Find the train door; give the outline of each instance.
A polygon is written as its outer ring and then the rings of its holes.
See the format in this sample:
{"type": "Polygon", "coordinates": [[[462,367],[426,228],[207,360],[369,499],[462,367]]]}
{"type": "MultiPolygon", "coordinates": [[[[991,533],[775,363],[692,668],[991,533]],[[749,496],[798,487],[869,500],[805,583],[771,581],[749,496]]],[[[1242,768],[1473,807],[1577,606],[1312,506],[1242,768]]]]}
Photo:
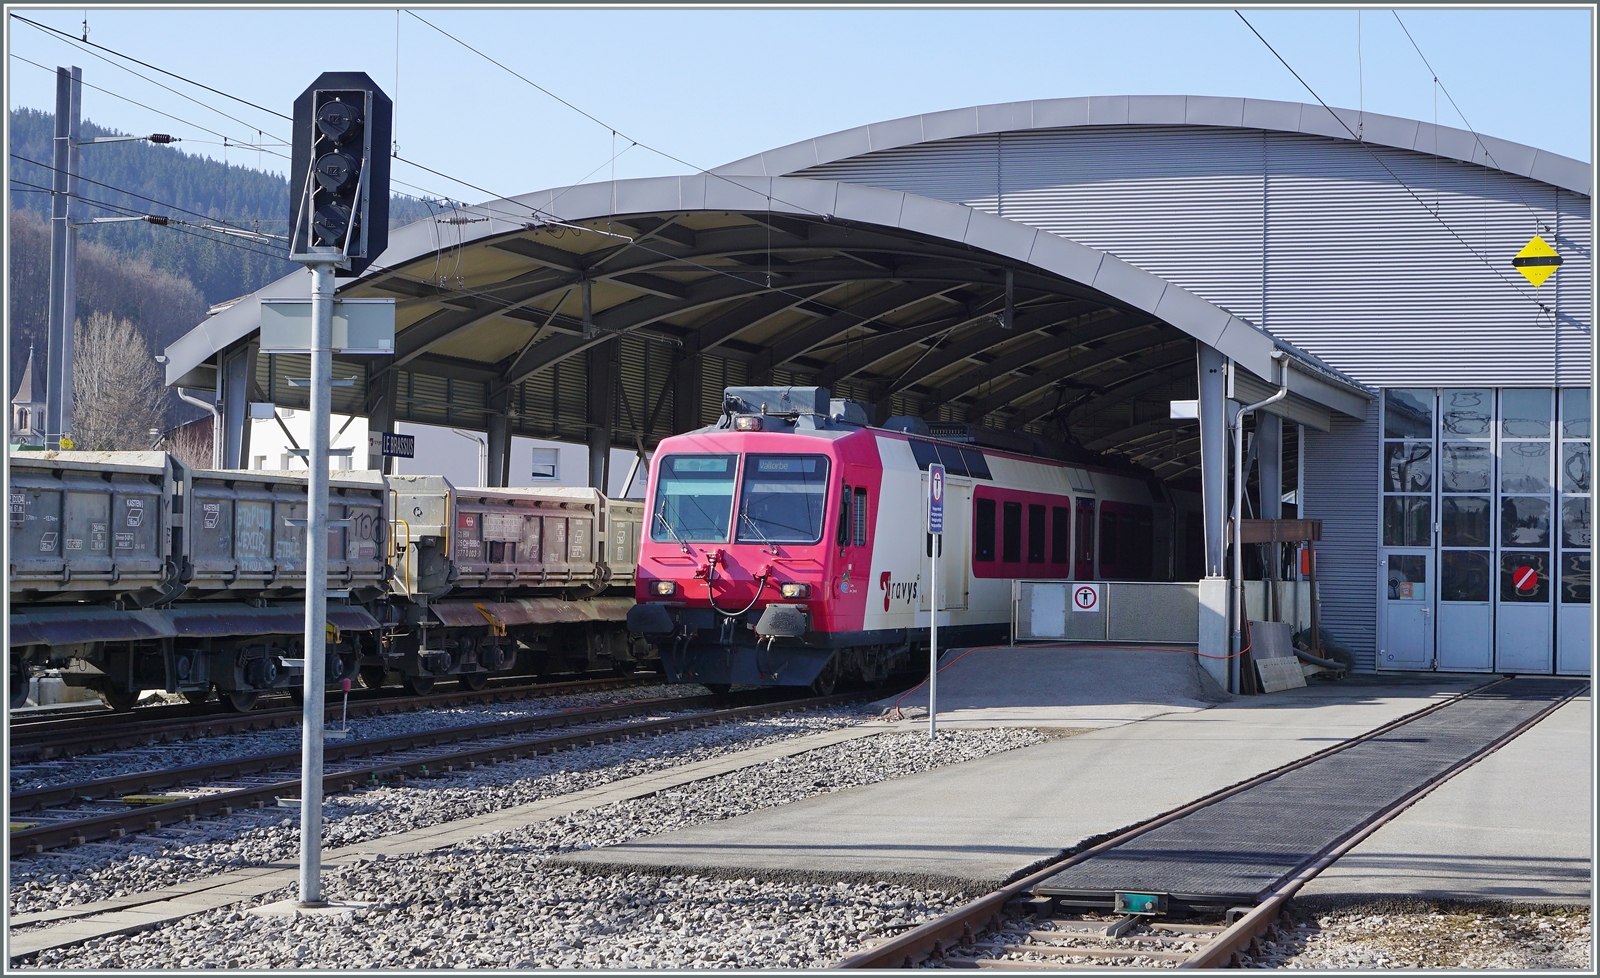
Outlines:
{"type": "Polygon", "coordinates": [[[1076,558],[1074,564],[1073,578],[1079,580],[1095,580],[1095,514],[1096,505],[1094,499],[1078,498],[1077,503],[1076,534],[1076,558]]]}
{"type": "MultiPolygon", "coordinates": [[[[945,611],[966,609],[968,597],[968,565],[967,558],[971,519],[972,485],[947,476],[944,506],[944,532],[941,536],[939,572],[940,608],[945,611]]],[[[927,518],[928,475],[925,469],[921,475],[920,529],[923,539],[921,580],[925,585],[929,580],[929,565],[935,546],[932,536],[926,532],[927,518]]],[[[924,611],[932,609],[930,588],[922,587],[919,607],[924,611]]]]}

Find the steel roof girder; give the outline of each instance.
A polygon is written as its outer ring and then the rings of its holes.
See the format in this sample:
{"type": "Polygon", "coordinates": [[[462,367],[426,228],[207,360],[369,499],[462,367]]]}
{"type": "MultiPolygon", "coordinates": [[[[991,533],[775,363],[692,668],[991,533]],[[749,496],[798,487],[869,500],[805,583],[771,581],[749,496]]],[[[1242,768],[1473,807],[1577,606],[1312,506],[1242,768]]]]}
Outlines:
{"type": "Polygon", "coordinates": [[[911,282],[898,282],[894,287],[861,300],[853,306],[844,307],[827,318],[805,326],[777,340],[757,364],[757,374],[762,375],[811,350],[837,335],[857,327],[869,326],[882,317],[902,311],[958,287],[947,283],[930,284],[911,282]]]}
{"type": "MultiPolygon", "coordinates": [[[[1043,367],[1035,373],[1019,377],[973,404],[967,409],[969,418],[981,417],[1004,406],[1015,403],[1043,387],[1052,385],[1056,380],[1074,377],[1130,355],[1160,347],[1163,343],[1151,342],[1144,329],[1135,332],[1132,328],[1125,326],[1112,334],[1122,334],[1122,338],[1091,349],[1092,357],[1086,361],[1069,358],[1043,367]],[[1064,367],[1072,368],[1063,373],[1057,370],[1064,367]]],[[[1159,334],[1162,324],[1151,320],[1140,324],[1159,334]]]]}
{"type": "MultiPolygon", "coordinates": [[[[1151,324],[1144,322],[1129,323],[1126,314],[1114,313],[1114,321],[1108,329],[1097,331],[1095,335],[1085,336],[1070,327],[1057,334],[1046,333],[1035,342],[999,357],[975,369],[958,374],[954,379],[939,387],[933,395],[935,401],[942,404],[952,401],[983,384],[1019,370],[1031,364],[1042,364],[1050,357],[1088,342],[1113,339],[1124,333],[1143,333],[1151,324]]],[[[1106,322],[1106,318],[1088,319],[1085,324],[1106,322]]]]}

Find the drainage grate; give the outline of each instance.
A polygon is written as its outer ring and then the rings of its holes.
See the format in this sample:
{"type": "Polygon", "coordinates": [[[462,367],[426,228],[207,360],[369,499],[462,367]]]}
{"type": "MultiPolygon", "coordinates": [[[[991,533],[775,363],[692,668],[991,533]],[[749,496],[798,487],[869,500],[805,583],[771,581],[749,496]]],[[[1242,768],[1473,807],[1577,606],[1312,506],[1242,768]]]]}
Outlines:
{"type": "Polygon", "coordinates": [[[1378,736],[1219,801],[1068,868],[1034,887],[1035,894],[1063,897],[1065,903],[1111,904],[1115,892],[1165,893],[1176,903],[1197,907],[1247,905],[1257,903],[1273,886],[1369,819],[1561,699],[1587,688],[1588,680],[1514,679],[1474,694],[1378,736]]]}

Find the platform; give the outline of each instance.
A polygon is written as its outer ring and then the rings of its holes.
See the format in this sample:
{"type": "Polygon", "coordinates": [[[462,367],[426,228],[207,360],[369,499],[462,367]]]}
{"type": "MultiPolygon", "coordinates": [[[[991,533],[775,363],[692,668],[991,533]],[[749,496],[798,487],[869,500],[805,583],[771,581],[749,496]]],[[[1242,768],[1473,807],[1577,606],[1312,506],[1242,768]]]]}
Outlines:
{"type": "MultiPolygon", "coordinates": [[[[1073,645],[1024,645],[951,650],[942,657],[937,689],[940,724],[952,728],[1004,726],[1089,729],[1113,726],[1173,713],[1196,712],[1232,699],[1199,664],[1194,654],[1179,650],[1073,645]]],[[[925,684],[903,695],[888,698],[875,705],[887,710],[898,707],[903,715],[926,716],[928,692],[925,684]]]]}
{"type": "MultiPolygon", "coordinates": [[[[1430,675],[1408,678],[1361,676],[1258,697],[1242,697],[1209,709],[1165,714],[886,782],[877,783],[603,849],[564,855],[561,862],[601,867],[800,879],[879,880],[969,888],[996,885],[1057,858],[1065,849],[1128,827],[1486,682],[1492,677],[1430,675]]],[[[1566,816],[1587,826],[1587,811],[1566,816]]],[[[1539,797],[1523,785],[1524,797],[1539,797]]]]}

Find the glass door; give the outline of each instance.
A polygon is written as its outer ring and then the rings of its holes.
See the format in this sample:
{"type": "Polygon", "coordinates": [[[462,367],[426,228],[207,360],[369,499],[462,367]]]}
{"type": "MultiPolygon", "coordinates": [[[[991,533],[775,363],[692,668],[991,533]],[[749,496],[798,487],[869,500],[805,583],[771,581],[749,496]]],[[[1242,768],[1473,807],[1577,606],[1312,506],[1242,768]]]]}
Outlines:
{"type": "Polygon", "coordinates": [[[1546,389],[1505,389],[1500,392],[1499,451],[1499,552],[1495,623],[1495,671],[1505,673],[1548,673],[1552,671],[1553,605],[1552,470],[1553,391],[1546,389]]]}
{"type": "Polygon", "coordinates": [[[1561,390],[1560,544],[1559,581],[1557,592],[1557,633],[1556,672],[1566,674],[1588,675],[1591,668],[1591,614],[1590,593],[1592,530],[1592,474],[1590,390],[1583,388],[1561,390]]]}
{"type": "Polygon", "coordinates": [[[1437,614],[1437,668],[1446,671],[1488,671],[1493,663],[1492,603],[1494,454],[1494,392],[1489,389],[1445,389],[1440,394],[1439,529],[1439,579],[1437,614]]]}
{"type": "Polygon", "coordinates": [[[1379,669],[1422,670],[1434,668],[1434,528],[1433,509],[1434,481],[1435,395],[1432,389],[1391,389],[1384,391],[1382,467],[1380,478],[1382,493],[1380,572],[1380,607],[1378,665],[1379,669]]]}

